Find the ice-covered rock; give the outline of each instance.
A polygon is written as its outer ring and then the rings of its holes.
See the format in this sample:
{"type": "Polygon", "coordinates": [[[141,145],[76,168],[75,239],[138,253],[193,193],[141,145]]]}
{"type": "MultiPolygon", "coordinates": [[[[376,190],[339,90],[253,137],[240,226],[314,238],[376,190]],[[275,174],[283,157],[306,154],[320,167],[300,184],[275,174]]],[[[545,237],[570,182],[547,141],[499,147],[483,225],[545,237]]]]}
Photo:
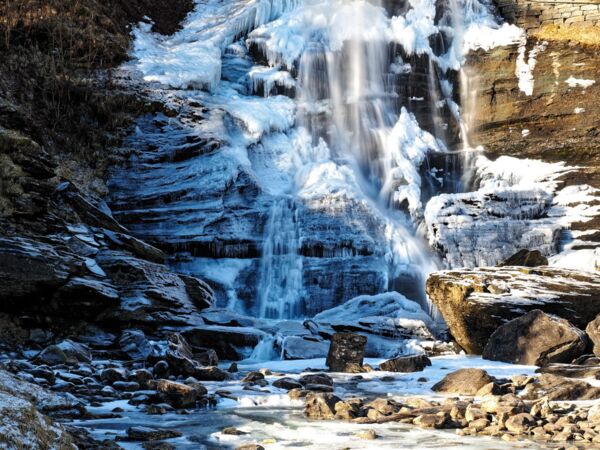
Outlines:
{"type": "Polygon", "coordinates": [[[548,267],[529,268],[519,267],[496,267],[447,271],[432,273],[427,281],[427,293],[442,314],[452,336],[467,353],[480,354],[492,333],[505,323],[535,309],[564,318],[582,330],[600,311],[600,278],[593,273],[548,267]]]}
{"type": "Polygon", "coordinates": [[[337,307],[319,313],[312,319],[317,323],[328,326],[337,331],[358,332],[402,339],[418,338],[425,339],[434,339],[429,329],[433,324],[431,317],[415,302],[410,300],[395,291],[371,296],[362,296],[356,297],[337,307]]]}

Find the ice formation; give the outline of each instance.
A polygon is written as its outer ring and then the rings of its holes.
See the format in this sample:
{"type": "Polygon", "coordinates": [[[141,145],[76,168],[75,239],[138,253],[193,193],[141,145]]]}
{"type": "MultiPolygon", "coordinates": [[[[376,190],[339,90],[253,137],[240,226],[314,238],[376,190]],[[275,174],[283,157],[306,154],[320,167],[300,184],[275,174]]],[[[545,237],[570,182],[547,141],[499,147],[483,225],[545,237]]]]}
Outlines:
{"type": "MultiPolygon", "coordinates": [[[[466,52],[523,42],[522,29],[498,23],[489,0],[452,0],[443,6],[432,0],[410,0],[405,8],[360,0],[236,0],[224,3],[210,0],[198,3],[180,31],[168,37],[153,34],[146,23],[136,29],[131,67],[148,82],[161,84],[162,100],[179,113],[174,119],[160,115],[140,120],[135,141],[141,148],[128,171],[115,174],[113,205],[123,222],[141,236],[173,250],[175,268],[207,278],[215,289],[219,306],[271,320],[310,317],[358,296],[395,291],[431,310],[422,288],[427,273],[441,266],[420,231],[426,222],[434,249],[449,250],[449,265],[491,263],[506,253],[484,246],[486,255],[455,256],[448,241],[469,240],[473,236],[452,234],[461,220],[477,227],[496,227],[493,208],[522,223],[551,208],[553,191],[532,186],[516,188],[483,162],[474,171],[481,180],[481,190],[471,194],[442,194],[468,185],[450,175],[431,155],[443,155],[461,136],[466,145],[466,128],[456,98],[466,52]],[[470,219],[462,200],[482,200],[496,196],[505,198],[482,214],[484,225],[470,219]],[[442,221],[446,228],[433,230],[442,221]]],[[[552,253],[560,226],[549,220],[527,234],[519,227],[509,232],[552,253]]],[[[519,61],[523,89],[530,90],[535,53],[543,50],[538,45],[519,61]]]]}

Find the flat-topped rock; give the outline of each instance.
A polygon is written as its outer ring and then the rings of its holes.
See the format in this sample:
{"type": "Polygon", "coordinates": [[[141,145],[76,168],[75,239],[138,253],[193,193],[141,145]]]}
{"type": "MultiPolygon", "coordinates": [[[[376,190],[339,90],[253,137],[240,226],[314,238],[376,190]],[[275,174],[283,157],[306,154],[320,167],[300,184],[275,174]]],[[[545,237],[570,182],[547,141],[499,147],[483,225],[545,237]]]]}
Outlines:
{"type": "Polygon", "coordinates": [[[522,267],[492,267],[486,268],[466,269],[438,272],[431,274],[427,281],[426,288],[429,297],[441,312],[455,341],[468,353],[481,354],[491,334],[503,324],[535,309],[567,319],[581,330],[600,313],[600,278],[592,273],[549,267],[526,268],[522,267]]]}

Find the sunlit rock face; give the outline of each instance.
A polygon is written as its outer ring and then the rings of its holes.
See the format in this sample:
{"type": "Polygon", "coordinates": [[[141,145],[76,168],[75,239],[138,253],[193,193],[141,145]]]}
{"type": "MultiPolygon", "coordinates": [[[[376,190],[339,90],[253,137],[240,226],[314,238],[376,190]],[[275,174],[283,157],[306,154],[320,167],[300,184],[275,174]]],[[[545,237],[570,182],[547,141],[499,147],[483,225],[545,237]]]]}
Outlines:
{"type": "MultiPolygon", "coordinates": [[[[170,38],[159,38],[143,26],[136,30],[132,68],[156,86],[167,111],[142,118],[126,146],[132,154],[128,165],[114,171],[112,179],[112,206],[120,220],[138,235],[170,251],[174,268],[206,278],[215,290],[218,305],[261,317],[279,319],[311,316],[357,296],[395,290],[429,308],[423,289],[425,275],[438,266],[437,257],[428,251],[425,239],[416,231],[423,218],[425,200],[447,189],[453,175],[431,155],[443,153],[459,139],[457,74],[466,50],[493,42],[479,42],[472,38],[484,28],[501,40],[507,40],[486,3],[379,4],[363,2],[303,2],[263,0],[211,4],[191,14],[181,31],[170,38]]],[[[521,32],[510,28],[508,41],[521,32]]]]}
{"type": "Polygon", "coordinates": [[[429,240],[442,256],[447,267],[472,267],[498,264],[520,249],[538,250],[548,257],[551,265],[589,271],[599,268],[600,178],[597,147],[597,123],[600,88],[597,77],[600,61],[596,52],[586,47],[575,47],[559,42],[541,43],[531,40],[489,50],[480,49],[469,54],[463,71],[467,76],[461,107],[471,146],[482,146],[482,151],[467,162],[465,171],[471,185],[467,188],[476,192],[438,197],[428,205],[426,214],[429,240]]]}

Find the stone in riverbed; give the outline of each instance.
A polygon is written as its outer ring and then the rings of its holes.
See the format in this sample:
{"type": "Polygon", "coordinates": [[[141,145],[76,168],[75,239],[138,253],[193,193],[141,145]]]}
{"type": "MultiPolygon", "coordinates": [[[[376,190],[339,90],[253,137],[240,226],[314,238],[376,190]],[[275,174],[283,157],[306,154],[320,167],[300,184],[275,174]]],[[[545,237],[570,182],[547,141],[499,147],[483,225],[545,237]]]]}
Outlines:
{"type": "Polygon", "coordinates": [[[520,413],[515,415],[508,418],[505,423],[505,426],[508,431],[518,434],[526,433],[528,430],[536,425],[536,421],[534,417],[527,413],[520,413]]]}
{"type": "Polygon", "coordinates": [[[320,338],[312,336],[287,336],[283,341],[282,348],[283,358],[287,360],[306,359],[320,358],[328,356],[329,344],[320,338]]]}
{"type": "Polygon", "coordinates": [[[277,388],[279,388],[287,390],[296,389],[302,389],[303,385],[294,379],[289,377],[284,377],[274,381],[272,385],[277,388]]]}
{"type": "Polygon", "coordinates": [[[427,366],[431,366],[431,361],[426,355],[411,355],[409,356],[398,357],[385,361],[379,365],[380,370],[384,371],[399,372],[414,372],[423,371],[427,366]]]}
{"type": "Polygon", "coordinates": [[[191,387],[184,384],[162,379],[156,382],[156,388],[159,398],[164,402],[176,408],[181,408],[194,407],[198,398],[199,397],[206,394],[206,389],[200,390],[196,387],[191,387]]]}
{"type": "Polygon", "coordinates": [[[342,400],[331,393],[315,393],[311,392],[306,397],[306,401],[304,413],[307,418],[319,420],[333,420],[336,414],[335,405],[342,400]]]}
{"type": "Polygon", "coordinates": [[[131,427],[126,430],[127,438],[134,441],[155,441],[164,439],[168,439],[181,436],[181,433],[177,431],[156,428],[152,428],[143,426],[138,426],[134,427],[131,427]]]}
{"type": "Polygon", "coordinates": [[[600,387],[596,387],[591,385],[585,381],[566,378],[549,374],[541,374],[536,380],[528,384],[520,395],[525,399],[535,400],[543,396],[547,397],[548,401],[562,401],[583,400],[600,399],[600,387]]]}
{"type": "Polygon", "coordinates": [[[326,361],[330,371],[335,372],[342,372],[355,371],[357,366],[362,366],[365,353],[365,346],[367,342],[367,337],[354,333],[335,333],[332,337],[326,361]]]}
{"type": "Polygon", "coordinates": [[[311,384],[312,385],[322,385],[333,386],[333,379],[329,375],[322,373],[316,373],[314,374],[310,374],[304,375],[297,380],[304,386],[311,384]]]}
{"type": "Polygon", "coordinates": [[[75,365],[81,362],[89,363],[93,359],[89,350],[85,345],[67,339],[56,345],[52,345],[47,347],[35,357],[36,361],[52,366],[55,365],[66,364],[75,365]]]}
{"type": "Polygon", "coordinates": [[[494,380],[487,372],[481,369],[467,368],[469,369],[460,369],[446,375],[442,380],[435,384],[432,388],[433,391],[451,393],[462,395],[474,395],[484,386],[494,380]]]}
{"type": "Polygon", "coordinates": [[[510,321],[501,326],[493,333],[484,349],[482,357],[486,359],[520,364],[537,365],[559,362],[569,362],[582,354],[586,348],[587,340],[584,333],[575,327],[566,320],[546,314],[540,310],[533,310],[526,314],[510,321]]]}

